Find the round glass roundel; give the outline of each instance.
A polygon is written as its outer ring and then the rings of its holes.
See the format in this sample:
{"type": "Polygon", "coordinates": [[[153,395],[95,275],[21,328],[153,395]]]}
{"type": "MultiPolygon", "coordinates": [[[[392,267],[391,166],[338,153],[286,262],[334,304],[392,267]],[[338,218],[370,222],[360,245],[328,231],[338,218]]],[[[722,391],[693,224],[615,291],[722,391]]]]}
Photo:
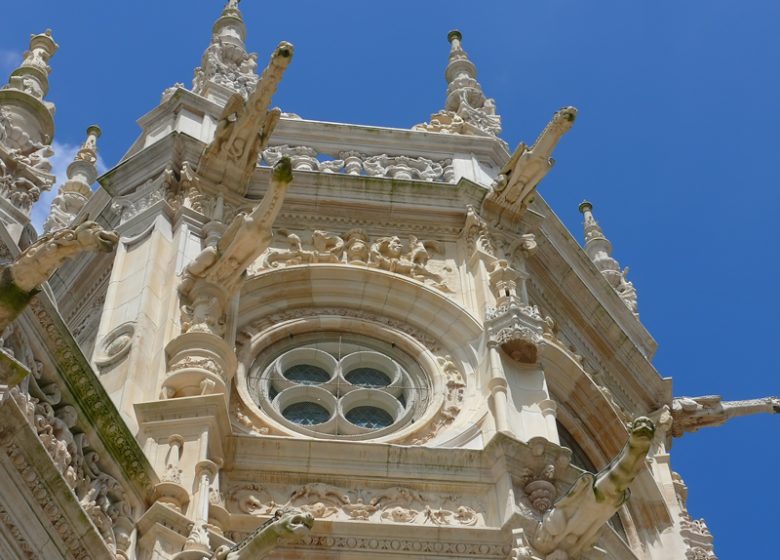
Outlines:
{"type": "Polygon", "coordinates": [[[329,374],[322,368],[308,364],[300,364],[291,367],[284,371],[284,377],[291,381],[306,385],[314,385],[327,382],[330,378],[329,374]]]}
{"type": "Polygon", "coordinates": [[[345,375],[346,380],[355,385],[372,388],[379,387],[385,387],[391,384],[391,380],[387,375],[380,371],[372,368],[364,367],[354,369],[345,375]]]}
{"type": "Polygon", "coordinates": [[[385,411],[379,408],[371,406],[359,406],[352,409],[345,414],[346,419],[353,424],[360,427],[370,429],[379,429],[389,426],[393,423],[393,419],[391,415],[385,411]]]}
{"type": "Polygon", "coordinates": [[[323,407],[315,403],[307,402],[303,402],[293,404],[287,407],[282,411],[282,415],[288,420],[297,424],[305,426],[320,424],[326,422],[330,417],[330,413],[323,407]]]}

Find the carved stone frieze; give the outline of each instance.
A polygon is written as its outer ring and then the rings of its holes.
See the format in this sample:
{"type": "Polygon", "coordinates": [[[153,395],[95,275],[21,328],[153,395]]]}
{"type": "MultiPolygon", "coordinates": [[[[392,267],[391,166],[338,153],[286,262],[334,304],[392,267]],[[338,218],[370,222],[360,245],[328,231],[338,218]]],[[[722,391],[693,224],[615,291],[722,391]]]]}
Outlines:
{"type": "Polygon", "coordinates": [[[413,489],[405,487],[395,487],[379,490],[351,489],[342,488],[323,483],[308,483],[297,488],[280,500],[278,496],[284,492],[283,488],[253,483],[238,483],[231,486],[227,493],[227,510],[252,515],[266,516],[279,509],[292,508],[309,513],[316,519],[383,522],[407,524],[447,526],[484,526],[484,507],[473,500],[444,495],[423,494],[413,489]]]}
{"type": "Polygon", "coordinates": [[[57,530],[58,536],[68,550],[72,558],[79,560],[87,560],[90,556],[79,540],[78,535],[73,531],[70,523],[66,521],[65,515],[59,506],[49,498],[49,492],[40,478],[34,466],[29,462],[24,453],[17,445],[11,444],[4,449],[11,460],[31,494],[37,502],[38,506],[42,508],[48,520],[57,530]]]}
{"type": "Polygon", "coordinates": [[[466,542],[447,542],[439,539],[433,540],[422,540],[394,538],[355,537],[349,536],[310,535],[302,540],[300,545],[291,547],[294,551],[298,547],[302,550],[312,549],[335,550],[358,553],[370,553],[385,552],[420,557],[431,555],[435,557],[452,557],[465,556],[483,559],[494,558],[504,560],[511,551],[511,547],[507,545],[466,542]]]}
{"type": "Polygon", "coordinates": [[[21,529],[19,527],[14,521],[13,517],[8,510],[1,506],[0,507],[0,521],[8,534],[13,538],[16,543],[16,545],[23,555],[26,560],[38,560],[39,557],[27,539],[25,539],[21,529]]]}
{"type": "MultiPolygon", "coordinates": [[[[115,548],[118,544],[114,529],[117,523],[127,525],[132,514],[128,504],[126,490],[117,480],[104,471],[103,462],[80,427],[76,408],[64,402],[54,375],[41,367],[36,368],[26,385],[26,391],[16,388],[12,390],[11,396],[25,414],[56,469],[60,474],[109,547],[115,548]]],[[[17,449],[16,454],[21,462],[22,452],[17,449]]]]}
{"type": "MultiPolygon", "coordinates": [[[[310,250],[304,249],[301,237],[293,233],[286,233],[288,246],[286,250],[271,249],[249,272],[256,274],[266,269],[303,264],[320,263],[337,263],[368,266],[410,277],[448,293],[452,292],[442,273],[432,270],[429,266],[432,253],[443,253],[442,244],[435,241],[421,240],[412,234],[405,248],[399,236],[380,237],[371,242],[362,230],[351,230],[343,235],[316,229],[311,235],[310,250]]],[[[442,272],[452,272],[446,265],[440,268],[442,272]]]]}

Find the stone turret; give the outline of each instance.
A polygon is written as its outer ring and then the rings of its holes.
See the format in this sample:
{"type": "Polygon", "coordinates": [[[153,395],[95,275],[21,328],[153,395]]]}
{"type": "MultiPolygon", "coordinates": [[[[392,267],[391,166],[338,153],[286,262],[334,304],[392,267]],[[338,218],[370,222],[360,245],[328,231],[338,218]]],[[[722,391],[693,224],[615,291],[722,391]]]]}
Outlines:
{"type": "Polygon", "coordinates": [[[257,63],[257,53],[247,53],[245,46],[246,28],[238,4],[239,0],[230,0],[213,26],[211,43],[204,52],[200,67],[196,68],[193,83],[193,92],[223,104],[237,91],[246,99],[254,90],[259,79],[256,73],[257,63]]]}
{"type": "Polygon", "coordinates": [[[49,87],[48,77],[51,67],[47,64],[58,48],[51,35],[51,29],[31,37],[30,46],[20,66],[12,72],[7,85],[0,89],[0,220],[6,223],[11,236],[18,241],[24,228],[28,224],[32,206],[38,199],[42,191],[49,190],[55,180],[48,159],[53,153],[50,147],[54,132],[54,105],[44,99],[49,87]]]}
{"type": "Polygon", "coordinates": [[[415,125],[414,129],[437,132],[497,137],[501,131],[501,118],[496,113],[495,101],[486,97],[477,79],[476,67],[461,46],[462,36],[460,30],[449,31],[448,38],[451,46],[448,64],[445,73],[445,78],[448,84],[444,110],[432,115],[431,122],[415,125]]]}
{"type": "Polygon", "coordinates": [[[61,186],[57,195],[52,202],[50,212],[44,225],[44,232],[49,232],[59,230],[69,225],[87,202],[92,193],[91,188],[97,177],[97,148],[96,143],[101,133],[101,129],[96,125],[92,125],[86,131],[87,136],[85,141],[74,157],[67,169],[67,181],[61,186]]]}
{"type": "Polygon", "coordinates": [[[589,201],[583,201],[579,206],[579,210],[584,216],[585,251],[607,281],[617,292],[632,312],[637,316],[637,292],[632,283],[626,279],[628,268],[621,270],[619,262],[611,256],[612,252],[612,244],[606,237],[592,213],[593,207],[589,201]]]}

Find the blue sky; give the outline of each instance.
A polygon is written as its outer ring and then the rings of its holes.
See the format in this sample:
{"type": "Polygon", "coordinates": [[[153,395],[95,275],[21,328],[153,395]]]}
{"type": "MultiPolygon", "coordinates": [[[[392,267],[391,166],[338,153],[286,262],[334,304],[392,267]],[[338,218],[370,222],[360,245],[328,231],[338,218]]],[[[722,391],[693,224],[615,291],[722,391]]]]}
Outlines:
{"type": "MultiPolygon", "coordinates": [[[[274,101],[284,109],[310,119],[404,127],[427,120],[444,102],[447,31],[459,27],[486,94],[495,98],[509,145],[533,141],[555,110],[566,104],[580,109],[578,121],[556,151],[557,165],[540,187],[542,194],[579,240],[582,236],[578,203],[586,197],[638,290],[641,319],[661,346],[654,362],[662,376],[673,376],[676,395],[722,394],[729,401],[780,393],[780,374],[775,356],[780,321],[777,211],[780,205],[777,171],[780,86],[779,4],[771,2],[679,1],[528,2],[396,1],[392,3],[300,1],[292,4],[246,0],[241,4],[249,30],[248,45],[264,63],[279,40],[293,41],[297,54],[274,101]]],[[[105,131],[98,144],[106,166],[115,164],[137,135],[136,119],[156,106],[163,89],[179,81],[189,84],[222,3],[188,0],[117,2],[39,0],[28,12],[24,3],[6,3],[0,23],[0,70],[5,77],[26,46],[30,34],[51,26],[61,49],[53,59],[50,98],[58,105],[56,141],[63,152],[82,141],[86,127],[96,121],[105,131]]],[[[780,417],[759,416],[735,420],[723,427],[684,436],[673,445],[672,464],[690,486],[689,508],[695,517],[704,517],[714,534],[720,560],[756,557],[769,552],[777,517],[780,417]]]]}

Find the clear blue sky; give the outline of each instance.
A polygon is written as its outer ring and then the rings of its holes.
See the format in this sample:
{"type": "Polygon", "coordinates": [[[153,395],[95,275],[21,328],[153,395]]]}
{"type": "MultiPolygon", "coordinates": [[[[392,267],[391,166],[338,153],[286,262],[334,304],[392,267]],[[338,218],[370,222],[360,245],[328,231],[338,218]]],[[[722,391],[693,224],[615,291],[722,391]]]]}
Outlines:
{"type": "MultiPolygon", "coordinates": [[[[494,98],[505,125],[503,136],[513,147],[521,140],[532,142],[555,110],[569,103],[580,108],[578,122],[556,151],[557,165],[541,186],[541,193],[580,240],[579,201],[591,199],[595,213],[638,290],[641,318],[661,346],[654,364],[663,376],[673,376],[676,395],[720,394],[732,400],[780,393],[780,378],[776,357],[780,320],[777,210],[780,206],[780,186],[777,175],[780,86],[780,3],[773,2],[694,1],[596,2],[541,0],[536,2],[396,1],[392,3],[302,1],[287,3],[246,0],[241,4],[249,30],[248,47],[259,53],[262,66],[277,42],[284,39],[296,44],[296,56],[274,101],[285,110],[313,119],[404,127],[423,121],[443,105],[447,30],[460,28],[486,94],[494,98]]],[[[57,104],[57,143],[67,146],[81,142],[86,126],[96,121],[105,131],[99,143],[106,166],[115,164],[137,135],[136,119],[157,105],[162,89],[180,80],[188,85],[223,3],[188,0],[116,2],[39,0],[33,4],[6,1],[0,11],[0,69],[6,77],[13,62],[27,46],[28,34],[51,26],[61,49],[53,59],[50,98],[57,104]]],[[[780,417],[763,416],[735,420],[726,426],[689,435],[675,442],[671,462],[690,486],[689,508],[695,517],[704,516],[714,534],[720,560],[737,560],[771,554],[777,522],[780,417]]]]}

